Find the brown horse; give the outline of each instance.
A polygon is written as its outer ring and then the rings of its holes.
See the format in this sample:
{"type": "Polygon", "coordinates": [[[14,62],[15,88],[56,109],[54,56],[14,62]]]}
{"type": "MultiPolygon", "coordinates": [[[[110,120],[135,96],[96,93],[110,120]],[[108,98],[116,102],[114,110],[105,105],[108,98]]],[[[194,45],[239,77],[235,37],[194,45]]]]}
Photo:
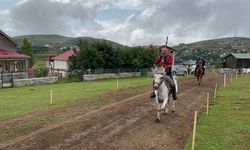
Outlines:
{"type": "Polygon", "coordinates": [[[200,61],[202,60],[198,61],[197,66],[196,72],[196,76],[198,83],[199,86],[201,83],[204,72],[202,63],[204,62],[200,61]]]}

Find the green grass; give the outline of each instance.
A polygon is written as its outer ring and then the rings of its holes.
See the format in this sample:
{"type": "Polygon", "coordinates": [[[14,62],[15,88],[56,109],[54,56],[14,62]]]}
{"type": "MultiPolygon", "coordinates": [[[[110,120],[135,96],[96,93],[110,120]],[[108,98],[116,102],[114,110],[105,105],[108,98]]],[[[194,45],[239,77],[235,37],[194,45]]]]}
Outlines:
{"type": "MultiPolygon", "coordinates": [[[[111,79],[107,80],[103,80],[83,82],[69,83],[65,83],[46,85],[25,87],[2,89],[0,89],[0,121],[12,118],[32,112],[40,110],[49,108],[57,105],[61,105],[77,100],[81,99],[98,94],[108,92],[117,89],[117,79],[111,79]],[[50,90],[53,89],[53,103],[54,104],[50,105],[50,90]]],[[[149,84],[147,76],[142,78],[127,78],[119,79],[119,88],[123,88],[132,87],[149,84]]],[[[98,102],[93,102],[94,106],[100,103],[98,102]]]]}
{"type": "MultiPolygon", "coordinates": [[[[220,88],[216,99],[210,107],[208,116],[204,113],[202,113],[198,120],[197,124],[197,128],[195,148],[197,150],[250,150],[250,78],[243,77],[234,80],[234,81],[224,88],[220,88]]],[[[187,150],[191,149],[191,138],[190,138],[185,148],[187,150]]]]}

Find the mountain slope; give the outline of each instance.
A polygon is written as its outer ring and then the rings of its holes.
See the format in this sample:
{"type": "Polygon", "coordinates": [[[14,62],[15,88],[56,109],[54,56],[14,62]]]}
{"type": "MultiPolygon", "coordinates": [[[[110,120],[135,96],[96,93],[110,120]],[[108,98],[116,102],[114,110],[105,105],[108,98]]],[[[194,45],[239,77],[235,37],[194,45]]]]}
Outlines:
{"type": "Polygon", "coordinates": [[[79,43],[79,38],[82,38],[91,41],[103,41],[103,40],[112,44],[112,46],[117,47],[123,47],[125,46],[118,43],[111,41],[103,39],[99,39],[90,37],[78,37],[72,38],[74,37],[68,37],[57,35],[24,35],[22,36],[17,36],[13,37],[14,41],[19,45],[21,45],[23,39],[26,38],[32,45],[33,46],[42,46],[49,45],[53,47],[69,47],[77,45],[78,41],[79,43]]]}
{"type": "Polygon", "coordinates": [[[197,59],[198,57],[202,57],[208,62],[212,64],[217,64],[222,62],[224,57],[230,53],[234,52],[235,53],[249,53],[250,51],[250,38],[240,37],[230,37],[226,38],[214,39],[209,40],[201,41],[188,44],[178,44],[180,45],[173,47],[178,50],[177,54],[176,55],[176,61],[180,63],[181,62],[185,60],[192,59],[197,59]]]}

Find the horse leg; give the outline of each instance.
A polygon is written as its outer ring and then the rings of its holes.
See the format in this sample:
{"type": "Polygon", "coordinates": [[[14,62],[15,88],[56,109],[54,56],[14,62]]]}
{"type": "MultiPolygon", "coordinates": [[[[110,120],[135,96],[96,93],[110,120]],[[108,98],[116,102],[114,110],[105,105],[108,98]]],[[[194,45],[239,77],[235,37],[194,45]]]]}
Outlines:
{"type": "Polygon", "coordinates": [[[172,109],[172,113],[175,113],[175,106],[176,100],[173,100],[172,109]]]}
{"type": "Polygon", "coordinates": [[[168,104],[167,106],[168,102],[168,99],[170,98],[166,97],[164,100],[162,106],[161,104],[161,109],[166,115],[168,111],[168,104]]]}
{"type": "Polygon", "coordinates": [[[155,92],[156,98],[155,96],[157,110],[157,116],[155,121],[158,122],[160,122],[160,110],[161,112],[160,105],[158,99],[158,92],[156,89],[155,92]]]}

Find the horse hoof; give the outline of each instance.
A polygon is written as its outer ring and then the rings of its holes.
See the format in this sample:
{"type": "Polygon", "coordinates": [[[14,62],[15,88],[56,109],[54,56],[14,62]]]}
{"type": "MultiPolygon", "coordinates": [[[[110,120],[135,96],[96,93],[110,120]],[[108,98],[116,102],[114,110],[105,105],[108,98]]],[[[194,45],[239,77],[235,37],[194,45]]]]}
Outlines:
{"type": "Polygon", "coordinates": [[[158,118],[154,120],[156,121],[154,122],[160,123],[160,119],[158,118]]]}
{"type": "Polygon", "coordinates": [[[168,115],[168,112],[164,111],[164,115],[168,115]]]}
{"type": "Polygon", "coordinates": [[[170,111],[173,113],[175,113],[175,110],[170,111]]]}

